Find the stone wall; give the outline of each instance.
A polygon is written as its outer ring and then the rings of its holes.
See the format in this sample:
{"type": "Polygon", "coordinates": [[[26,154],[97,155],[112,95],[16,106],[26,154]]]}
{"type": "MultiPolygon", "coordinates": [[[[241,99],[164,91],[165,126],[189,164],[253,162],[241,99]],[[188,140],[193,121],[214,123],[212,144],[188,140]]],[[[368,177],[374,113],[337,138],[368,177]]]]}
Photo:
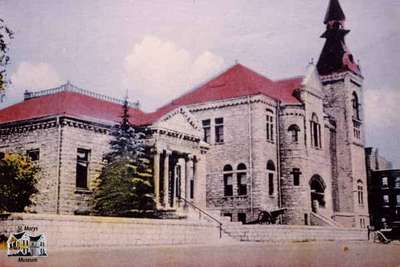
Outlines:
{"type": "Polygon", "coordinates": [[[266,167],[268,160],[272,160],[277,168],[277,145],[276,141],[277,125],[274,119],[274,140],[270,142],[266,140],[266,110],[270,109],[276,118],[276,105],[274,101],[264,96],[252,96],[226,100],[216,101],[212,103],[204,103],[187,107],[199,121],[210,119],[211,123],[211,135],[210,148],[206,155],[207,167],[207,207],[211,209],[219,209],[224,214],[231,214],[234,221],[238,221],[238,214],[242,213],[246,214],[246,221],[254,220],[260,209],[274,210],[278,208],[278,180],[275,172],[274,177],[274,195],[268,196],[267,172],[266,167]],[[228,164],[233,167],[233,196],[224,196],[224,182],[223,167],[228,164]],[[246,164],[247,195],[238,195],[237,168],[240,163],[246,164]],[[220,144],[215,143],[215,118],[224,118],[224,142],[220,144]]]}
{"type": "Polygon", "coordinates": [[[285,241],[303,242],[308,241],[335,241],[342,240],[363,241],[368,240],[368,233],[366,230],[350,228],[319,227],[317,226],[295,226],[273,225],[242,225],[238,226],[230,226],[226,229],[230,234],[234,238],[241,241],[258,241],[256,242],[270,241],[274,242],[285,241]]]}
{"type": "Polygon", "coordinates": [[[219,241],[219,229],[216,225],[205,222],[174,220],[139,219],[127,218],[105,217],[62,215],[30,214],[14,213],[6,220],[0,221],[0,233],[9,236],[10,233],[16,232],[17,226],[23,226],[38,227],[37,233],[43,233],[47,240],[47,248],[51,250],[55,248],[82,247],[122,247],[140,245],[169,245],[210,243],[219,241]]]}
{"type": "Polygon", "coordinates": [[[76,209],[84,209],[88,207],[94,187],[94,181],[99,175],[103,166],[103,156],[109,149],[110,136],[105,128],[102,128],[101,131],[90,128],[90,123],[86,122],[79,123],[72,120],[66,119],[62,128],[61,149],[60,184],[60,214],[73,214],[76,209]],[[87,189],[78,189],[76,186],[76,176],[77,154],[78,147],[89,151],[89,159],[87,183],[88,187],[87,189]]]}
{"type": "Polygon", "coordinates": [[[34,200],[37,204],[32,209],[38,212],[51,213],[56,213],[57,207],[57,197],[58,199],[57,188],[59,175],[58,171],[59,157],[59,121],[55,118],[49,118],[49,119],[33,122],[2,126],[0,133],[0,152],[11,153],[20,153],[25,155],[28,150],[35,149],[39,149],[39,160],[36,162],[42,170],[38,175],[39,181],[37,187],[40,193],[35,196],[34,200]]]}

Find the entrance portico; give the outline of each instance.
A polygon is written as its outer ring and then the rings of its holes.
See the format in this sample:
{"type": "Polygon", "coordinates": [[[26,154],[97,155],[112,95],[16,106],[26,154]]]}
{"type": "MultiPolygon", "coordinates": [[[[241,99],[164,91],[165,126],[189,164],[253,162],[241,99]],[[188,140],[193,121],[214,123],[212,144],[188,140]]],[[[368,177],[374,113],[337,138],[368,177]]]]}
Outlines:
{"type": "Polygon", "coordinates": [[[183,197],[185,199],[192,202],[194,199],[195,181],[197,180],[196,173],[197,157],[191,154],[177,151],[176,150],[160,149],[154,155],[153,167],[154,169],[154,192],[157,209],[175,209],[181,206],[179,199],[183,197]]]}
{"type": "Polygon", "coordinates": [[[183,108],[180,108],[169,113],[151,126],[150,129],[152,132],[151,146],[153,146],[153,158],[154,196],[157,210],[174,210],[186,207],[185,201],[181,202],[182,198],[203,207],[206,205],[205,170],[205,155],[208,149],[208,145],[202,141],[202,134],[201,127],[195,118],[191,115],[189,111],[183,108]]]}

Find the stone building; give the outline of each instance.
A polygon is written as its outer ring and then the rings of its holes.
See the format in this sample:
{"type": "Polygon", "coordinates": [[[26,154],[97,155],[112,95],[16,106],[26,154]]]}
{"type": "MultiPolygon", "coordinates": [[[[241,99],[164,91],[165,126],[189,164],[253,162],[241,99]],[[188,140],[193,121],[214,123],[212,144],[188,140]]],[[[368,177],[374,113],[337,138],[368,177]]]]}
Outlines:
{"type": "Polygon", "coordinates": [[[395,169],[392,167],[392,163],[380,155],[378,149],[369,147],[365,149],[366,153],[367,181],[368,179],[368,198],[370,218],[371,220],[370,224],[376,229],[386,228],[391,226],[392,222],[400,221],[400,169],[395,169]]]}
{"type": "MultiPolygon", "coordinates": [[[[366,180],[362,94],[363,75],[346,46],[344,38],[349,31],[344,28],[345,16],[337,0],[331,0],[325,18],[326,31],[322,36],[326,41],[317,65],[310,64],[304,76],[275,81],[271,80],[240,64],[236,64],[218,76],[151,113],[144,113],[134,106],[130,109],[133,124],[149,127],[153,134],[149,141],[154,147],[154,184],[159,209],[179,209],[176,197],[180,195],[200,206],[230,217],[235,221],[247,222],[256,219],[260,210],[287,209],[281,221],[288,224],[339,225],[355,227],[365,227],[369,224],[368,203],[359,195],[366,196],[366,180]]],[[[58,88],[26,94],[24,101],[0,111],[0,151],[24,151],[35,156],[43,166],[44,178],[40,182],[40,193],[37,210],[41,212],[71,213],[79,207],[86,205],[93,189],[90,184],[101,168],[103,154],[108,150],[109,129],[118,118],[121,107],[120,101],[106,97],[67,84],[58,88]]]]}

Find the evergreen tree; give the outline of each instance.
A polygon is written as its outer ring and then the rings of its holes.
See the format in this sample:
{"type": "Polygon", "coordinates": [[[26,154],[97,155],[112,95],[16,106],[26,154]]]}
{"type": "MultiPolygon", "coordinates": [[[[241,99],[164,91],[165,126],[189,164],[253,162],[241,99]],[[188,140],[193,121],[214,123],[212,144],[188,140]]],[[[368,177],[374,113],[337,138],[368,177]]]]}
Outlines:
{"type": "Polygon", "coordinates": [[[18,154],[6,154],[0,161],[0,212],[8,211],[11,212],[23,212],[25,208],[33,204],[32,197],[34,194],[38,192],[36,185],[38,181],[37,174],[39,171],[39,167],[35,164],[32,163],[28,157],[18,154]]]}
{"type": "Polygon", "coordinates": [[[144,140],[145,136],[144,130],[134,126],[130,122],[128,101],[125,100],[122,110],[121,122],[112,127],[111,133],[112,137],[110,143],[111,151],[104,156],[106,163],[98,179],[94,197],[93,212],[98,215],[109,216],[144,216],[145,211],[154,210],[153,187],[151,182],[152,176],[149,155],[149,148],[145,146],[144,140]]]}

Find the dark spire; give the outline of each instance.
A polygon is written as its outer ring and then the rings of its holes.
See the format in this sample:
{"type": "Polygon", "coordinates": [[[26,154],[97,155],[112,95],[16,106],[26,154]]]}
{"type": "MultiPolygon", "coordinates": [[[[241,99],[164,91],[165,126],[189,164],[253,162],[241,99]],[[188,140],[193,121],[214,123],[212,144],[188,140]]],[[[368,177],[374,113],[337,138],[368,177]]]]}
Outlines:
{"type": "Polygon", "coordinates": [[[327,75],[350,70],[352,72],[360,75],[360,70],[352,55],[348,49],[345,42],[345,37],[350,31],[344,28],[345,16],[338,0],[330,0],[324,22],[326,25],[326,30],[321,37],[326,39],[326,41],[317,64],[317,68],[320,75],[327,75]]]}
{"type": "Polygon", "coordinates": [[[330,0],[330,2],[325,16],[324,23],[325,24],[326,24],[331,21],[341,21],[345,20],[345,15],[342,9],[338,0],[330,0]]]}

